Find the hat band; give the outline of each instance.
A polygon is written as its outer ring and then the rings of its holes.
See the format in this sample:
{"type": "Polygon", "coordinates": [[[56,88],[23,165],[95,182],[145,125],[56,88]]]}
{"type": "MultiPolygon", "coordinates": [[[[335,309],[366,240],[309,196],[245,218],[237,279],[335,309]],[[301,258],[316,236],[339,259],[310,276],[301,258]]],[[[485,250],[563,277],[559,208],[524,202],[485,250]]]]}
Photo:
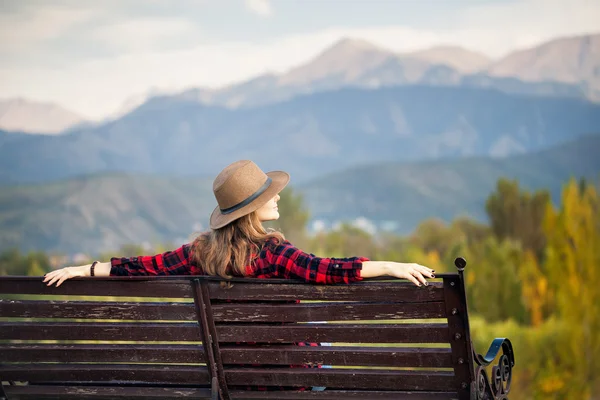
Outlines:
{"type": "Polygon", "coordinates": [[[250,196],[241,202],[231,207],[224,209],[220,209],[221,213],[225,215],[229,214],[244,207],[249,204],[267,190],[273,180],[269,176],[266,182],[254,193],[250,196]]]}

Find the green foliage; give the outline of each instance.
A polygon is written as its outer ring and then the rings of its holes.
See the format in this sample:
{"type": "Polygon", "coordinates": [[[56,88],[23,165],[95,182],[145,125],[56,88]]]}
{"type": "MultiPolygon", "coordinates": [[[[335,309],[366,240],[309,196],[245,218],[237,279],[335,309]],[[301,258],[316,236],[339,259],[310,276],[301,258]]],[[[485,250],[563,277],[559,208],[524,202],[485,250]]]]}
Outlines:
{"type": "Polygon", "coordinates": [[[519,269],[524,256],[521,246],[518,242],[505,240],[500,242],[494,237],[490,237],[476,245],[464,248],[463,253],[467,260],[473,260],[465,270],[467,295],[469,302],[469,309],[482,316],[488,321],[493,322],[514,319],[520,323],[528,322],[528,313],[522,298],[522,286],[519,274],[519,269]]]}
{"type": "Polygon", "coordinates": [[[512,239],[520,241],[526,250],[531,250],[537,255],[541,257],[545,247],[545,238],[542,226],[546,208],[550,201],[550,194],[547,190],[538,191],[532,194],[526,191],[521,191],[518,182],[505,179],[500,179],[497,183],[496,191],[490,195],[486,203],[486,209],[490,222],[492,231],[500,240],[507,239],[512,239]]]}
{"type": "Polygon", "coordinates": [[[42,276],[51,269],[49,257],[43,252],[30,252],[26,254],[22,254],[18,249],[10,249],[0,253],[0,275],[38,276],[42,276]]]}
{"type": "Polygon", "coordinates": [[[338,257],[361,256],[372,258],[376,256],[378,249],[371,235],[363,230],[359,228],[346,224],[342,224],[341,226],[334,230],[324,233],[317,234],[312,240],[309,245],[309,251],[315,254],[332,257],[338,257]]]}

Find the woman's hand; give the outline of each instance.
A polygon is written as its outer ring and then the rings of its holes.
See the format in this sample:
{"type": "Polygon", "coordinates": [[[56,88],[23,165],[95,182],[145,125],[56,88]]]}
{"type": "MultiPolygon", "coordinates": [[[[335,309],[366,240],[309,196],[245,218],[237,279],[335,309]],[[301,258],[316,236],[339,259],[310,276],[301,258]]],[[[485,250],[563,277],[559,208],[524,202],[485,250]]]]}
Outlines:
{"type": "Polygon", "coordinates": [[[412,281],[415,285],[419,286],[423,285],[427,286],[426,277],[431,278],[435,278],[435,271],[427,267],[414,263],[403,263],[379,261],[363,261],[361,275],[364,278],[378,277],[383,276],[391,276],[412,281]]]}
{"type": "Polygon", "coordinates": [[[47,286],[51,286],[52,284],[56,283],[56,287],[60,286],[65,280],[70,279],[76,277],[80,277],[89,276],[89,273],[91,264],[80,266],[74,266],[66,267],[52,271],[46,274],[43,281],[44,283],[48,281],[47,286]]]}

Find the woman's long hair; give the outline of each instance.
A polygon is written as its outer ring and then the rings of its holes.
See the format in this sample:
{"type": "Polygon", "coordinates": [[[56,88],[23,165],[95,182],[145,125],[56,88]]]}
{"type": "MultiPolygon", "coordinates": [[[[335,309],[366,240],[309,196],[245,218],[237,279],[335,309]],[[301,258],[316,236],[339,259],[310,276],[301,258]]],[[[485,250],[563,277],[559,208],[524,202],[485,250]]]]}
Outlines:
{"type": "Polygon", "coordinates": [[[233,276],[246,276],[246,268],[251,262],[252,254],[257,255],[266,241],[275,238],[279,244],[285,239],[282,233],[274,230],[265,230],[255,211],[221,228],[200,234],[194,241],[192,248],[193,254],[191,260],[201,267],[205,274],[218,276],[229,279],[233,276]]]}

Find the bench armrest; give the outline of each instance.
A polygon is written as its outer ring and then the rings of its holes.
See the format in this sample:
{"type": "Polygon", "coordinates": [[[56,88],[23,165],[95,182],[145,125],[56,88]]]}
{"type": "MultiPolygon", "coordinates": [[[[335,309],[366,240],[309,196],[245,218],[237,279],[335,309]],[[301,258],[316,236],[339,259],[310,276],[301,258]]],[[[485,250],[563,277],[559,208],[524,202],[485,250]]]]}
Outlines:
{"type": "Polygon", "coordinates": [[[474,353],[474,360],[477,365],[475,371],[475,385],[476,399],[506,399],[510,389],[512,378],[512,369],[515,363],[513,348],[509,339],[505,338],[495,338],[484,356],[474,353]],[[491,385],[485,368],[492,364],[499,354],[502,349],[502,353],[499,358],[497,364],[493,365],[491,376],[491,385]]]}

